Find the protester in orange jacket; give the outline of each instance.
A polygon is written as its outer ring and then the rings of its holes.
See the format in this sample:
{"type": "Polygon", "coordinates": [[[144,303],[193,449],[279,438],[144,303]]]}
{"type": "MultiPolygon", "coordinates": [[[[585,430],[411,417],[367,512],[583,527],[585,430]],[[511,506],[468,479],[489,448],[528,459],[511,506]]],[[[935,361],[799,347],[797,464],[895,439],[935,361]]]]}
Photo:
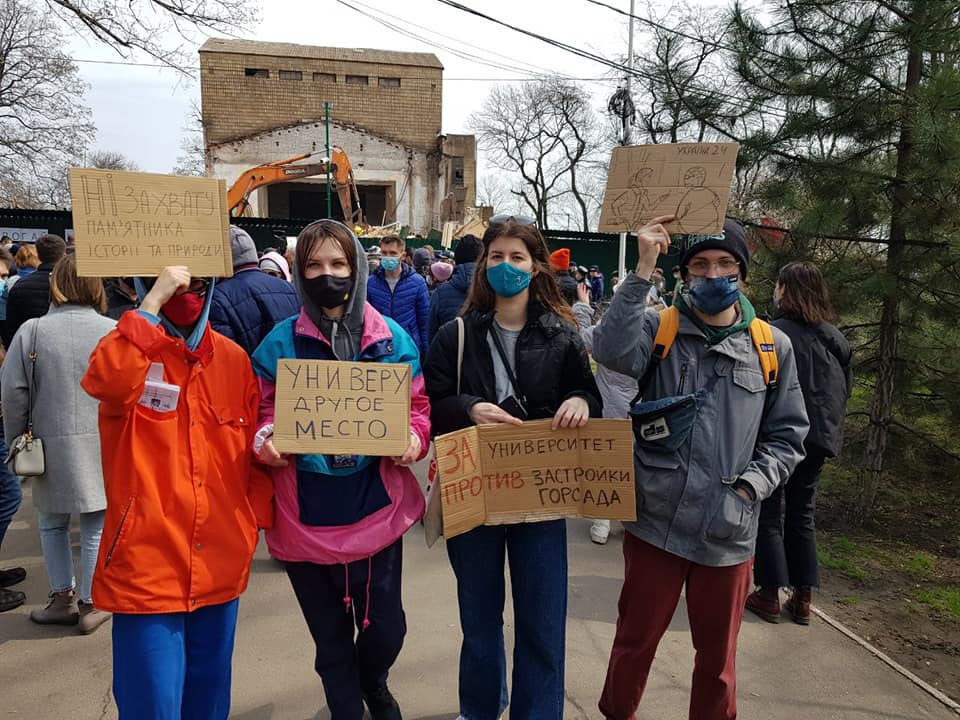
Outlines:
{"type": "Polygon", "coordinates": [[[113,612],[113,692],[122,718],[228,718],[231,664],[238,600],[246,585],[259,530],[272,524],[271,480],[251,460],[250,450],[260,397],[248,357],[239,346],[210,329],[207,322],[213,279],[192,278],[186,267],[166,267],[149,289],[138,279],[138,294],[144,298],[139,310],[127,312],[93,352],[81,386],[100,402],[99,419],[107,510],[93,590],[96,607],[113,612]]]}

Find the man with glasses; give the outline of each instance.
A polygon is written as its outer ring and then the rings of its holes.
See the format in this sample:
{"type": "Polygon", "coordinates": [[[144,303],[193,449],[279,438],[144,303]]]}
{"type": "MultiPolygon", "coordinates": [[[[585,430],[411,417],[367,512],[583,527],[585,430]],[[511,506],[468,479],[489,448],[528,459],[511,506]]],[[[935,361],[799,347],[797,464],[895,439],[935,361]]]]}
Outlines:
{"type": "Polygon", "coordinates": [[[727,219],[721,235],[680,237],[686,244],[679,267],[686,289],[676,299],[680,323],[668,351],[654,353],[654,340],[664,316],[645,305],[658,255],[667,253],[670,237],[662,225],[675,219],[662,215],[638,230],[639,261],[635,273],[625,278],[593,336],[593,355],[604,366],[639,379],[645,408],[654,422],[640,421],[635,446],[638,521],[625,524],[625,577],[619,604],[620,616],[599,708],[606,718],[632,720],[639,705],[658,643],[670,623],[684,588],[690,629],[696,653],[689,715],[697,720],[718,720],[736,717],[735,659],[737,638],[751,581],[751,567],[761,501],[786,479],[803,456],[803,440],[809,428],[791,344],[786,335],[772,327],[773,346],[780,369],[774,384],[762,373],[760,358],[749,328],[756,312],[740,290],[750,259],[744,231],[738,223],[727,219]],[[669,407],[685,405],[685,414],[669,414],[669,407]]]}

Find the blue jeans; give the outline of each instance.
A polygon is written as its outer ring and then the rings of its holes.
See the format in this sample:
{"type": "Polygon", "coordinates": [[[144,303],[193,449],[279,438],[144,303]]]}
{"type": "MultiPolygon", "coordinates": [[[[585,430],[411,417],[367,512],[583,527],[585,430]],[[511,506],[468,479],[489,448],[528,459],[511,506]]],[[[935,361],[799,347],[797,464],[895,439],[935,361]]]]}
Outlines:
{"type": "Polygon", "coordinates": [[[231,686],[231,667],[238,608],[238,599],[226,603],[205,607],[190,613],[148,614],[114,614],[112,632],[113,656],[113,693],[118,707],[120,720],[226,720],[229,714],[231,686]]]}
{"type": "Polygon", "coordinates": [[[528,720],[560,720],[563,716],[565,632],[567,605],[567,553],[565,520],[498,526],[483,526],[446,541],[447,550],[457,581],[460,616],[463,638],[460,658],[459,687],[460,715],[467,720],[497,720],[506,708],[508,697],[503,630],[503,612],[505,600],[504,561],[509,560],[515,620],[515,632],[511,716],[528,720]]]}
{"type": "Polygon", "coordinates": [[[20,479],[9,472],[6,464],[2,462],[8,452],[8,449],[2,434],[2,424],[0,424],[0,544],[1,546],[6,532],[12,519],[21,505],[22,499],[22,492],[20,479]]]}
{"type": "Polygon", "coordinates": [[[42,552],[52,593],[72,590],[76,585],[78,598],[85,603],[92,603],[91,594],[92,580],[96,565],[105,515],[105,511],[79,513],[81,542],[80,551],[80,579],[78,587],[75,580],[73,558],[70,537],[70,514],[50,513],[39,512],[38,521],[42,552]]]}

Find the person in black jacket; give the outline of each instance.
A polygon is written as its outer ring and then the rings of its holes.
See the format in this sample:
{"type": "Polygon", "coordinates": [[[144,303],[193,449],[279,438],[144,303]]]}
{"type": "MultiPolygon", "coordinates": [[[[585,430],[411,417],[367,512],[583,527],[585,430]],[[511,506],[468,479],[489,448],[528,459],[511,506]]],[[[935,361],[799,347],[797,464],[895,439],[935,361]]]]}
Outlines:
{"type": "Polygon", "coordinates": [[[466,300],[476,262],[482,251],[483,246],[479,238],[471,234],[466,234],[459,241],[454,254],[455,266],[451,279],[437,288],[430,297],[429,338],[431,342],[443,324],[455,318],[466,300]]]}
{"type": "Polygon", "coordinates": [[[66,254],[66,243],[62,237],[47,233],[36,240],[36,249],[40,262],[36,271],[18,281],[10,291],[7,303],[7,316],[2,328],[3,346],[9,348],[13,338],[20,326],[29,319],[41,317],[46,314],[50,304],[49,290],[50,284],[50,275],[56,262],[66,254]]]}
{"type": "Polygon", "coordinates": [[[818,585],[818,566],[815,532],[815,495],[824,461],[840,454],[843,438],[843,425],[852,383],[850,346],[840,331],[830,323],[835,317],[820,269],[812,262],[792,262],[781,268],[774,296],[778,309],[773,324],[789,336],[796,354],[797,369],[810,426],[804,445],[806,456],[788,480],[761,504],[753,579],[759,588],[747,598],[745,607],[769,622],[778,623],[781,613],[779,589],[786,586],[794,588],[785,606],[795,623],[809,624],[811,587],[818,585]],[[781,498],[785,500],[784,522],[781,527],[781,498]]]}
{"type": "MultiPolygon", "coordinates": [[[[432,433],[438,435],[481,423],[521,424],[523,419],[553,419],[553,427],[578,427],[602,413],[601,399],[569,306],[563,300],[549,264],[546,243],[534,225],[512,218],[490,224],[482,239],[483,248],[463,312],[464,332],[463,366],[458,374],[458,330],[456,320],[442,326],[432,344],[423,370],[431,406],[432,433]]],[[[460,716],[474,720],[497,720],[507,705],[506,667],[502,619],[505,596],[504,559],[509,558],[516,621],[511,717],[560,720],[564,703],[564,666],[567,578],[566,526],[563,520],[480,527],[446,541],[447,550],[457,581],[463,644],[461,649],[459,687],[460,716]]]]}

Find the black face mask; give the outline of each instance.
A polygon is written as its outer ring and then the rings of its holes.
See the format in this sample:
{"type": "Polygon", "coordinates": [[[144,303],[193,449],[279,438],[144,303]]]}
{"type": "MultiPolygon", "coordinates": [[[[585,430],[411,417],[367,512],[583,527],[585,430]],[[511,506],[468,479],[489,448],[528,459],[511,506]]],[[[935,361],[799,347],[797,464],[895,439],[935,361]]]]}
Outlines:
{"type": "Polygon", "coordinates": [[[342,306],[348,301],[353,284],[352,277],[340,278],[325,274],[310,278],[302,278],[302,286],[304,291],[315,304],[322,308],[334,308],[342,306]]]}

